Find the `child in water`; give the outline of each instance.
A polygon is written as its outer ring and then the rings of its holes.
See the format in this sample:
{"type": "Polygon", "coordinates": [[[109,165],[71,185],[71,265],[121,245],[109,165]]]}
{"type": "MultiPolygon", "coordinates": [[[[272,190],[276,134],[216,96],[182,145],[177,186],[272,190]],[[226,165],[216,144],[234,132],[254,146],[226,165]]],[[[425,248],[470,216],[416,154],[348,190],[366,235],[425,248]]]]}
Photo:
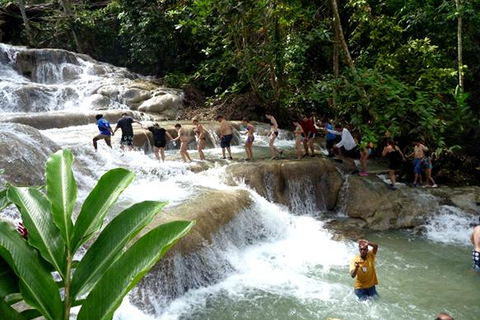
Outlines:
{"type": "Polygon", "coordinates": [[[431,187],[435,188],[439,186],[435,183],[435,182],[432,176],[432,171],[433,167],[431,153],[430,151],[425,151],[425,155],[422,161],[423,166],[425,171],[425,187],[429,187],[431,182],[431,187]]]}

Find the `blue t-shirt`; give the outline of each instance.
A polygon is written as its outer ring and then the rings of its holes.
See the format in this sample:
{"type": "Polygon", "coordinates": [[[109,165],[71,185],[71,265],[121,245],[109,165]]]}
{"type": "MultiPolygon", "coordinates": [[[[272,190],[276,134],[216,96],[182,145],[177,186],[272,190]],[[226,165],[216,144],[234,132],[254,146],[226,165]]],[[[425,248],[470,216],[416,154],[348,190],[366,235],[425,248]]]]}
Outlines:
{"type": "Polygon", "coordinates": [[[98,128],[101,134],[110,136],[111,134],[109,128],[111,128],[109,122],[106,120],[102,118],[98,120],[97,123],[98,128]]]}
{"type": "MultiPolygon", "coordinates": [[[[336,134],[328,132],[326,135],[326,140],[332,140],[336,139],[336,134]]],[[[333,125],[329,123],[326,124],[326,129],[329,130],[333,130],[333,125]]]]}

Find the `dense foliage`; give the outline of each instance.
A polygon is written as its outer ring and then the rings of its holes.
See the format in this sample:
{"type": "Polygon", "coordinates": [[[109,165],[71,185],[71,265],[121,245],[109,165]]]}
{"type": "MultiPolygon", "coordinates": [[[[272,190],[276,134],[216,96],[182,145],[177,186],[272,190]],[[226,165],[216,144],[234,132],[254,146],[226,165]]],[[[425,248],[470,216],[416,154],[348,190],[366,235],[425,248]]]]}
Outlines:
{"type": "MultiPolygon", "coordinates": [[[[224,99],[233,94],[252,93],[265,108],[275,112],[280,119],[289,119],[293,113],[315,112],[321,117],[330,117],[353,124],[365,139],[377,140],[388,134],[404,141],[418,136],[438,147],[466,144],[461,133],[475,131],[479,124],[480,68],[480,0],[337,0],[344,37],[354,63],[352,67],[346,63],[344,50],[336,50],[338,40],[334,33],[332,5],[335,1],[303,0],[113,0],[100,5],[92,1],[72,1],[74,14],[71,19],[54,19],[62,13],[60,8],[43,17],[32,19],[38,46],[64,47],[77,50],[70,31],[75,30],[84,51],[96,58],[125,66],[142,73],[162,77],[166,84],[174,86],[193,85],[206,96],[224,99]],[[458,24],[460,16],[463,22],[460,37],[463,41],[463,66],[458,66],[458,24]],[[465,80],[463,88],[458,85],[460,68],[465,80]],[[336,56],[339,61],[340,73],[334,72],[336,56]]],[[[478,153],[479,146],[473,144],[466,149],[478,153]]]]}
{"type": "Polygon", "coordinates": [[[194,221],[175,221],[156,227],[135,241],[135,237],[146,227],[161,210],[166,203],[147,201],[135,204],[121,212],[100,231],[108,213],[120,195],[133,180],[135,174],[122,168],[111,170],[104,174],[85,201],[75,221],[72,220],[77,198],[77,187],[72,170],[73,156],[69,150],[60,150],[49,158],[46,167],[46,189],[44,194],[39,188],[10,186],[5,190],[0,191],[0,210],[13,203],[20,211],[24,226],[20,227],[21,234],[6,221],[0,221],[0,312],[2,319],[17,320],[35,319],[41,316],[49,320],[69,320],[72,307],[80,307],[77,319],[100,320],[110,320],[125,296],[174,244],[192,228],[194,221]],[[20,311],[16,304],[20,301],[25,302],[20,311]],[[84,244],[92,238],[96,239],[85,248],[84,244]]]}

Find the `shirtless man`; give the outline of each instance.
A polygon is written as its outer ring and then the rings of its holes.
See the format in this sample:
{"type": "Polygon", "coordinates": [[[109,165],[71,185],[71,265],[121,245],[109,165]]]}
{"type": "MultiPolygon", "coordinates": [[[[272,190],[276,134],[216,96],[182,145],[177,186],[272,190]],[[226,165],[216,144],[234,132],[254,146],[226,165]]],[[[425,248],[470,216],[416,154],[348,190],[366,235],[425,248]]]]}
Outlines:
{"type": "MultiPolygon", "coordinates": [[[[480,272],[480,223],[479,224],[475,226],[471,235],[470,239],[474,247],[472,251],[473,267],[474,270],[480,272]]],[[[480,222],[480,218],[479,217],[479,222],[480,222]]]]}
{"type": "Polygon", "coordinates": [[[420,184],[422,183],[422,161],[425,155],[424,154],[428,149],[427,147],[422,144],[420,140],[416,140],[415,143],[413,155],[414,155],[413,165],[414,167],[414,174],[415,176],[413,186],[415,187],[420,184]]]}
{"type": "Polygon", "coordinates": [[[225,119],[220,115],[216,117],[216,122],[217,120],[220,124],[220,133],[221,143],[222,153],[223,159],[226,159],[225,149],[227,149],[229,155],[228,159],[231,160],[233,159],[231,153],[230,144],[233,137],[233,132],[231,124],[225,119]]]}

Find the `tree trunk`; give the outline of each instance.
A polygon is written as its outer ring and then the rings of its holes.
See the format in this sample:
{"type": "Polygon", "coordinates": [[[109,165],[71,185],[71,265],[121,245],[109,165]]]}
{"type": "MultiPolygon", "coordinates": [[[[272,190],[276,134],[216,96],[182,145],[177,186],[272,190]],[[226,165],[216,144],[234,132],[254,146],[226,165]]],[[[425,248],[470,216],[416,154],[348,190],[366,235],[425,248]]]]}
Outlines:
{"type": "Polygon", "coordinates": [[[29,44],[31,45],[29,46],[35,46],[34,39],[32,35],[30,27],[28,18],[26,14],[24,1],[22,0],[18,0],[19,8],[21,12],[22,18],[25,26],[25,30],[29,44]]]}
{"type": "Polygon", "coordinates": [[[463,49],[462,38],[462,28],[463,20],[462,22],[463,11],[462,4],[461,0],[455,0],[456,2],[457,15],[458,19],[457,32],[457,41],[458,63],[458,84],[461,91],[463,92],[464,79],[463,78],[463,60],[462,53],[463,49]]]}
{"type": "Polygon", "coordinates": [[[337,0],[331,0],[331,3],[333,15],[333,22],[334,28],[336,32],[338,35],[338,39],[342,48],[345,59],[347,64],[350,68],[354,68],[354,63],[352,59],[346,42],[344,36],[339,13],[337,4],[337,0]]]}
{"type": "Polygon", "coordinates": [[[58,0],[64,11],[70,23],[73,38],[75,43],[76,49],[78,53],[83,53],[82,47],[78,39],[77,34],[75,28],[73,16],[72,12],[71,12],[68,0],[58,0]]]}

